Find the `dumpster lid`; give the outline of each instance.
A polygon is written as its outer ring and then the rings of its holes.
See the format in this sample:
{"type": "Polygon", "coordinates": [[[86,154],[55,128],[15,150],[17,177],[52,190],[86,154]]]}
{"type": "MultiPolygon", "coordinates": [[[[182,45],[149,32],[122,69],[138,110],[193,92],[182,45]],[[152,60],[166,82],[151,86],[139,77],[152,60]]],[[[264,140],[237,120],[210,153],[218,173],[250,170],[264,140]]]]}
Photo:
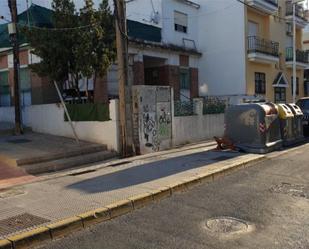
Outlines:
{"type": "Polygon", "coordinates": [[[291,109],[285,104],[278,104],[279,114],[279,118],[284,119],[290,118],[295,116],[294,115],[291,109]]]}
{"type": "Polygon", "coordinates": [[[268,103],[263,103],[259,104],[264,110],[266,115],[277,115],[278,113],[278,109],[277,105],[274,104],[270,102],[266,102],[268,103]]]}
{"type": "Polygon", "coordinates": [[[292,111],[294,115],[298,116],[302,116],[303,114],[303,113],[300,107],[294,103],[289,103],[291,104],[287,104],[292,111]]]}

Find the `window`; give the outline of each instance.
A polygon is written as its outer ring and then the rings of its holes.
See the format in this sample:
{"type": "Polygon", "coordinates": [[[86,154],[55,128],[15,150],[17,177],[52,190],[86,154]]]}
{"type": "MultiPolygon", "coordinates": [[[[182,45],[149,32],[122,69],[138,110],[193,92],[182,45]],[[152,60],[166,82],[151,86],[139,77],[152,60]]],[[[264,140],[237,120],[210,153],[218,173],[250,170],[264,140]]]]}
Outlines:
{"type": "MultiPolygon", "coordinates": [[[[299,95],[299,79],[300,78],[296,77],[296,95],[299,95]]],[[[293,96],[293,77],[291,77],[291,90],[293,96]]]]}
{"type": "Polygon", "coordinates": [[[187,33],[188,21],[188,15],[177,11],[174,11],[174,19],[175,31],[186,33],[187,33]]]}
{"type": "Polygon", "coordinates": [[[190,74],[188,69],[181,69],[180,72],[180,97],[181,101],[186,101],[190,100],[191,95],[190,74]]]}
{"type": "Polygon", "coordinates": [[[259,28],[257,23],[250,21],[248,23],[248,36],[258,36],[258,30],[259,28]]]}
{"type": "Polygon", "coordinates": [[[286,23],[286,33],[288,36],[292,36],[293,31],[293,27],[291,23],[286,23]]]}
{"type": "Polygon", "coordinates": [[[284,87],[276,87],[274,88],[275,94],[275,101],[276,103],[280,102],[282,103],[283,101],[283,104],[286,100],[286,88],[284,87]]]}
{"type": "Polygon", "coordinates": [[[257,72],[255,74],[255,93],[258,94],[265,94],[266,92],[266,78],[265,73],[261,73],[257,72]]]}
{"type": "Polygon", "coordinates": [[[8,71],[3,71],[5,72],[0,72],[0,106],[10,106],[11,104],[10,88],[8,78],[8,71]]]}
{"type": "Polygon", "coordinates": [[[309,82],[307,81],[305,82],[304,83],[304,94],[305,96],[309,96],[309,82]]]}

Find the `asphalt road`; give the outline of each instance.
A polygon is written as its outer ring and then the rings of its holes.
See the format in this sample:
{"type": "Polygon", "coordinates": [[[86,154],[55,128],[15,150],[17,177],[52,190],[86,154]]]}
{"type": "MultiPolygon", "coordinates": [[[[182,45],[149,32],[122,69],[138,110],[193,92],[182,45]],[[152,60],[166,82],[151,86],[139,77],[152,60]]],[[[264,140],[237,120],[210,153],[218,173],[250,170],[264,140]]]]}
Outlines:
{"type": "Polygon", "coordinates": [[[256,164],[248,168],[219,179],[212,183],[199,186],[187,192],[181,193],[129,214],[76,233],[66,238],[45,244],[41,249],[138,249],[164,249],[168,248],[199,249],[232,249],[236,248],[273,249],[309,249],[309,145],[288,154],[256,164]],[[245,222],[241,223],[236,220],[220,222],[210,220],[217,217],[233,217],[245,222]]]}

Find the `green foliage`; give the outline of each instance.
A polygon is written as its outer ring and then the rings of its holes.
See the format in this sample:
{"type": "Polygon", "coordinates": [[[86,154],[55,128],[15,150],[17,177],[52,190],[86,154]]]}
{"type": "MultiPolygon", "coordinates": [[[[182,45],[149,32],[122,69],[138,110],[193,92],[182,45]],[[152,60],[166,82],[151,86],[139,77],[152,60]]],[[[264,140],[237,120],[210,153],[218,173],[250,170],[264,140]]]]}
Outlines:
{"type": "MultiPolygon", "coordinates": [[[[101,122],[110,120],[109,113],[109,104],[87,103],[85,104],[66,104],[68,111],[72,121],[80,121],[78,122],[85,121],[99,121],[101,122]]],[[[68,121],[67,117],[64,113],[64,121],[68,121]]]]}
{"type": "Polygon", "coordinates": [[[67,80],[79,91],[78,86],[78,80],[84,77],[89,78],[95,75],[103,76],[106,72],[107,68],[113,63],[116,54],[115,49],[115,35],[114,20],[108,4],[108,0],[103,0],[99,9],[95,9],[92,0],[85,0],[85,5],[79,12],[75,10],[74,0],[53,0],[52,5],[53,12],[52,21],[53,29],[40,29],[33,27],[28,28],[26,27],[22,30],[25,34],[30,45],[33,49],[32,53],[38,56],[42,59],[40,63],[34,64],[30,68],[41,76],[47,76],[50,80],[55,81],[61,84],[67,80]]]}

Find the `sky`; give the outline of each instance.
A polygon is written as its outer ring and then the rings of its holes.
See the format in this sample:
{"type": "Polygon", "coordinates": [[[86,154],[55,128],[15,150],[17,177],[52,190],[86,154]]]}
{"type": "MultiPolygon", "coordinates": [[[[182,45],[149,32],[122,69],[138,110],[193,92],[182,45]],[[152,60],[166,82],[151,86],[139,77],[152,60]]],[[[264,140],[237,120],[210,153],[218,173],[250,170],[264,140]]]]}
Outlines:
{"type": "MultiPolygon", "coordinates": [[[[32,2],[33,3],[45,7],[50,8],[52,0],[17,0],[17,5],[18,11],[19,13],[24,11],[27,7],[27,1],[30,6],[32,2]]],[[[0,0],[0,15],[5,16],[8,20],[10,16],[9,10],[7,6],[7,0],[0,0]]],[[[81,8],[83,6],[84,0],[74,0],[74,2],[76,6],[77,9],[81,8]]],[[[99,0],[94,0],[95,4],[97,4],[101,1],[99,0]]],[[[0,23],[6,22],[0,20],[0,23]]]]}
{"type": "MultiPolygon", "coordinates": [[[[17,0],[17,4],[18,10],[19,13],[23,11],[27,8],[27,1],[30,6],[31,4],[32,3],[37,4],[42,6],[50,8],[52,0],[17,0]]],[[[4,16],[8,19],[10,19],[9,16],[10,16],[8,7],[7,6],[7,0],[0,0],[0,15],[4,16]]],[[[74,0],[74,4],[75,3],[77,9],[81,8],[83,6],[84,0],[74,0]]],[[[304,2],[303,0],[303,4],[306,9],[309,7],[309,0],[305,0],[304,2]]],[[[97,6],[100,1],[101,0],[99,0],[94,0],[94,2],[97,6]]],[[[2,23],[6,21],[0,20],[0,23],[2,23]]],[[[286,1],[284,0],[277,0],[280,1],[286,1]]],[[[229,0],[232,1],[237,1],[235,0],[229,0]]]]}

